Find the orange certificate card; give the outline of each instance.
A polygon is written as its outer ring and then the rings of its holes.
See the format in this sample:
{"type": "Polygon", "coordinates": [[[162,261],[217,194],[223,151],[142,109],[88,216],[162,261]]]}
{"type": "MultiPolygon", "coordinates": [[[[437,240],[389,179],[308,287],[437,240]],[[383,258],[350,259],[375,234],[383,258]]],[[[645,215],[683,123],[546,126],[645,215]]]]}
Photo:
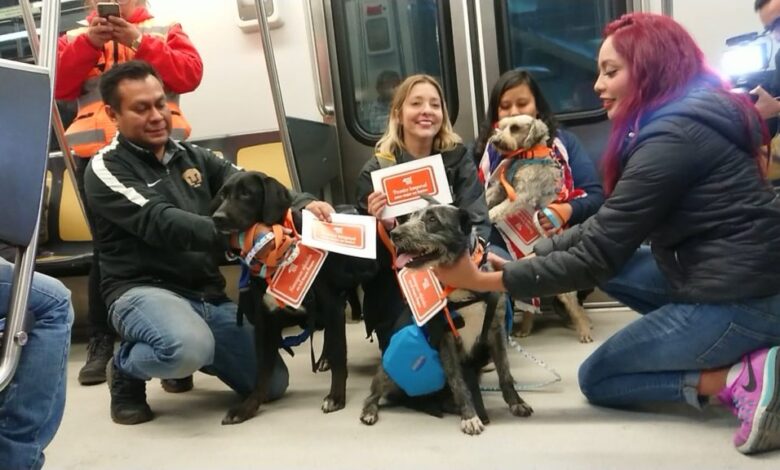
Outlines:
{"type": "Polygon", "coordinates": [[[354,224],[340,224],[324,222],[320,222],[313,227],[312,238],[317,241],[359,250],[365,247],[365,234],[362,226],[354,224]]]}
{"type": "Polygon", "coordinates": [[[390,218],[414,212],[428,205],[428,201],[421,198],[425,195],[430,196],[440,203],[447,204],[452,203],[452,197],[441,155],[437,154],[433,156],[422,158],[373,171],[371,175],[374,191],[381,192],[387,196],[387,204],[380,215],[384,218],[390,218]]]}
{"type": "Polygon", "coordinates": [[[438,190],[432,166],[427,166],[394,175],[385,177],[381,181],[383,191],[387,196],[387,206],[394,206],[406,202],[418,199],[425,194],[434,197],[438,194],[438,190]]]}
{"type": "Polygon", "coordinates": [[[440,283],[431,269],[419,270],[404,268],[397,273],[398,279],[406,300],[409,305],[418,326],[422,326],[426,323],[445,307],[447,301],[443,294],[443,290],[440,283]]]}
{"type": "Polygon", "coordinates": [[[521,210],[508,216],[503,220],[495,224],[497,229],[499,230],[505,239],[509,241],[525,256],[532,252],[533,247],[538,240],[542,238],[533,219],[536,215],[525,210],[521,210]]]}
{"type": "Polygon", "coordinates": [[[321,268],[328,253],[324,251],[299,244],[299,254],[292,262],[279,269],[274,275],[268,288],[268,293],[278,300],[293,308],[299,308],[305,296],[321,268]]]}
{"type": "Polygon", "coordinates": [[[318,220],[309,210],[302,210],[302,217],[301,244],[328,251],[332,251],[346,255],[371,259],[376,259],[376,218],[368,216],[341,214],[335,213],[331,214],[331,222],[325,222],[318,220]]]}

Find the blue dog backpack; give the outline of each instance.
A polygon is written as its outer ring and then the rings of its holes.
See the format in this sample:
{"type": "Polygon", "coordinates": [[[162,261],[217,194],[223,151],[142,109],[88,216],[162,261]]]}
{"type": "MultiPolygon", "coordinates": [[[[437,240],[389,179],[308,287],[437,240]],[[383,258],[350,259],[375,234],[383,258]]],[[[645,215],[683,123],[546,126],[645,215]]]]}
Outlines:
{"type": "Polygon", "coordinates": [[[382,358],[382,365],[389,377],[409,396],[418,396],[433,393],[442,389],[446,382],[444,371],[437,351],[432,348],[427,339],[424,331],[414,323],[400,329],[394,333],[382,358]]]}

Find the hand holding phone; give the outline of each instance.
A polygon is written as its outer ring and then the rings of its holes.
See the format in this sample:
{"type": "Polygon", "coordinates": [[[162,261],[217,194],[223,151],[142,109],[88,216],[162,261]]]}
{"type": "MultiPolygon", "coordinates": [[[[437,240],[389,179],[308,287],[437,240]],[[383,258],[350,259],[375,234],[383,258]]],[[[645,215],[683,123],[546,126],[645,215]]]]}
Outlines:
{"type": "Polygon", "coordinates": [[[102,49],[106,42],[113,40],[113,33],[114,29],[108,20],[99,16],[95,16],[91,20],[86,33],[88,39],[93,46],[97,49],[102,49]]]}
{"type": "Polygon", "coordinates": [[[121,17],[120,8],[119,4],[114,3],[104,2],[100,2],[96,5],[98,16],[108,19],[110,16],[121,17]]]}
{"type": "Polygon", "coordinates": [[[759,85],[748,93],[757,97],[754,102],[759,114],[765,119],[776,117],[780,112],[780,102],[773,96],[767,92],[764,88],[759,85]]]}

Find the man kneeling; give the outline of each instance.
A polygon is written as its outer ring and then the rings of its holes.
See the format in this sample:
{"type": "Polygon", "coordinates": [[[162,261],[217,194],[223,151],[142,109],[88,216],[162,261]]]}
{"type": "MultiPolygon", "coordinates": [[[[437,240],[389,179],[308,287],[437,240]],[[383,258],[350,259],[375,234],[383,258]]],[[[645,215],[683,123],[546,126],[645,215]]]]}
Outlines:
{"type": "MultiPolygon", "coordinates": [[[[100,90],[108,114],[118,127],[117,138],[93,158],[85,176],[88,203],[96,218],[96,240],[101,250],[102,291],[109,309],[109,320],[121,338],[121,344],[109,368],[112,419],[119,424],[136,424],[152,420],[153,414],[146,401],[145,382],[151,378],[184,378],[198,370],[215,375],[242,396],[254,390],[257,367],[251,325],[236,325],[236,306],[224,293],[225,282],[216,262],[223,247],[222,240],[209,216],[210,201],[226,179],[240,169],[205,149],[171,139],[171,114],[159,76],[148,63],[132,61],[114,67],[102,76],[100,90]]],[[[270,399],[279,398],[287,388],[288,373],[279,355],[282,366],[277,368],[270,387],[270,399]]],[[[330,206],[304,194],[294,196],[294,207],[305,206],[317,213],[330,206]]]]}

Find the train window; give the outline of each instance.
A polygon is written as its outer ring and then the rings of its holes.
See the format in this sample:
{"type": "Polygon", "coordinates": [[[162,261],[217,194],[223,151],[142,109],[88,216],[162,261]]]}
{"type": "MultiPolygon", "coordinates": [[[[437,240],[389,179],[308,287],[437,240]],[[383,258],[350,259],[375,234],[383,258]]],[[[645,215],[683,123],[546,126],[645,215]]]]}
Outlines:
{"type": "Polygon", "coordinates": [[[578,114],[600,110],[601,104],[592,89],[597,75],[596,63],[603,28],[610,21],[626,12],[626,2],[622,0],[503,0],[500,4],[497,30],[502,71],[518,68],[526,69],[537,79],[550,105],[557,114],[578,114]]]}
{"type": "Polygon", "coordinates": [[[454,80],[454,74],[450,72],[453,61],[446,37],[451,36],[449,23],[448,2],[444,0],[346,0],[342,2],[333,2],[336,38],[340,61],[340,71],[345,120],[350,131],[356,139],[366,144],[371,144],[385,131],[391,98],[394,88],[407,76],[418,73],[426,73],[438,79],[444,88],[451,119],[454,120],[457,113],[457,92],[448,80],[454,80]]]}
{"type": "MultiPolygon", "coordinates": [[[[33,64],[34,58],[22,16],[22,11],[17,0],[0,0],[0,58],[33,64]]],[[[79,27],[79,21],[83,20],[87,14],[84,0],[62,0],[60,6],[60,14],[59,29],[60,33],[79,27]]],[[[57,101],[57,105],[66,128],[75,116],[76,110],[76,102],[57,101]]],[[[31,2],[31,8],[36,27],[40,29],[41,2],[31,2]]],[[[53,134],[50,143],[50,151],[56,151],[60,150],[58,141],[53,134]]]]}
{"type": "Polygon", "coordinates": [[[367,41],[366,40],[367,52],[370,54],[376,54],[390,52],[392,51],[392,45],[390,35],[389,23],[387,18],[371,18],[366,21],[366,25],[367,41]]]}
{"type": "MultiPolygon", "coordinates": [[[[29,63],[34,62],[28,38],[22,17],[22,12],[17,0],[0,0],[0,58],[29,63]]],[[[77,22],[84,19],[86,12],[83,0],[61,0],[59,30],[63,32],[79,26],[77,22]]],[[[40,27],[41,2],[31,2],[31,7],[36,26],[40,27]]]]}

